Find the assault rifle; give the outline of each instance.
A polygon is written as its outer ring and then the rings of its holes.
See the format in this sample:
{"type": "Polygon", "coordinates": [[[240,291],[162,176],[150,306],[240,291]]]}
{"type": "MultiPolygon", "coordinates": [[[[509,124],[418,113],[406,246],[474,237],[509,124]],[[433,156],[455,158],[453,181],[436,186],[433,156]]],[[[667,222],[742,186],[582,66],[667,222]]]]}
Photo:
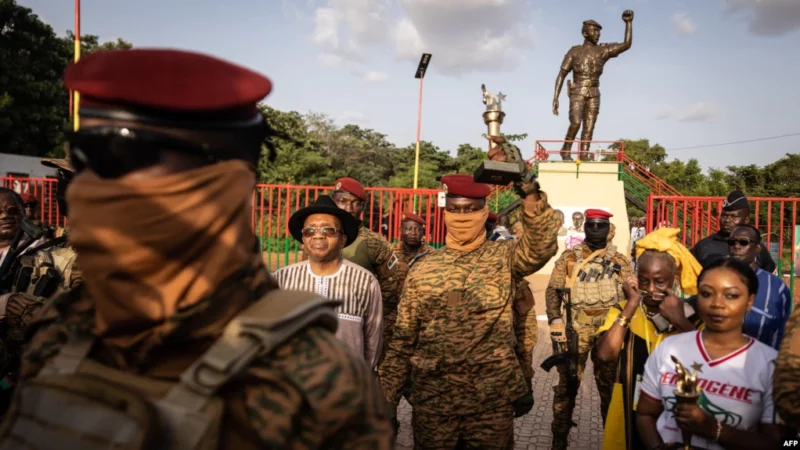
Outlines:
{"type": "Polygon", "coordinates": [[[557,343],[554,347],[554,354],[549,357],[539,366],[548,372],[555,366],[564,366],[567,370],[567,393],[573,406],[579,385],[578,362],[578,336],[573,326],[571,299],[571,288],[558,288],[556,291],[565,306],[566,312],[566,344],[562,343],[557,343]]]}

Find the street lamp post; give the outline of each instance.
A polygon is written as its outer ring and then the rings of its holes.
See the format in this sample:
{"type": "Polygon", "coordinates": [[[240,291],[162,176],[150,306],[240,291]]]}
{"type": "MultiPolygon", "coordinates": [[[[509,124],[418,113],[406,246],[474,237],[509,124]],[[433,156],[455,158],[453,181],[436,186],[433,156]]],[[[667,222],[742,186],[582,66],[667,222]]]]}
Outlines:
{"type": "MultiPolygon", "coordinates": [[[[415,74],[415,78],[419,80],[419,90],[418,113],[416,140],[415,162],[413,188],[416,190],[418,187],[420,150],[421,125],[422,103],[423,85],[424,77],[428,67],[432,54],[427,53],[423,53],[415,74]]],[[[417,203],[417,197],[415,194],[414,199],[414,211],[418,214],[417,203]]]]}
{"type": "MultiPolygon", "coordinates": [[[[78,62],[80,58],[80,52],[81,48],[80,43],[80,0],[75,0],[75,21],[74,44],[74,62],[78,62]]],[[[79,102],[80,96],[78,90],[70,93],[72,100],[74,95],[74,101],[72,101],[73,124],[73,130],[77,132],[79,128],[79,117],[78,113],[79,109],[79,102]]]]}

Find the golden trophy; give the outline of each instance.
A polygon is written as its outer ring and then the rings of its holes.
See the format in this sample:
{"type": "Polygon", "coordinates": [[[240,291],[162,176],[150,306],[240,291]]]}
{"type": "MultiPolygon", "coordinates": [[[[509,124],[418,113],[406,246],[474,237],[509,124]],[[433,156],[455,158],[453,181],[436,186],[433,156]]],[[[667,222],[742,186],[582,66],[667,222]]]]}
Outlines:
{"type": "Polygon", "coordinates": [[[504,161],[496,161],[488,160],[481,163],[474,173],[473,178],[475,182],[497,185],[505,185],[522,180],[527,168],[525,162],[522,158],[519,148],[508,142],[501,134],[500,127],[503,122],[506,113],[502,111],[502,103],[506,97],[501,91],[496,95],[487,91],[486,86],[481,85],[482,98],[487,110],[482,114],[483,120],[488,129],[486,137],[490,143],[489,157],[496,152],[505,153],[504,161]]]}
{"type": "MultiPolygon", "coordinates": [[[[674,392],[678,404],[697,403],[698,399],[700,395],[700,391],[697,385],[697,370],[690,374],[675,356],[671,356],[672,361],[676,364],[676,370],[678,377],[677,386],[674,392]]],[[[682,431],[683,450],[691,450],[691,442],[692,436],[691,432],[686,431],[682,431]]]]}

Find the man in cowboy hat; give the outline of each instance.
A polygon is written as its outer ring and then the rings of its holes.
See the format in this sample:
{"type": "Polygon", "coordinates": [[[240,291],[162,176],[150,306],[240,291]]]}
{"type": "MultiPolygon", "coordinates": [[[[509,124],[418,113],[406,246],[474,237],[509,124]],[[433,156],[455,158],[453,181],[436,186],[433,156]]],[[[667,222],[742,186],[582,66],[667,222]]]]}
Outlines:
{"type": "Polygon", "coordinates": [[[349,345],[355,354],[362,355],[372,368],[376,369],[381,350],[383,320],[381,294],[377,279],[367,270],[356,264],[343,259],[342,250],[355,241],[358,235],[358,223],[350,214],[336,206],[329,196],[321,194],[313,205],[299,210],[290,217],[289,229],[293,237],[303,245],[303,251],[307,256],[306,260],[279,269],[273,275],[281,288],[289,290],[307,290],[325,297],[333,298],[343,302],[337,309],[339,323],[336,336],[349,345]]]}

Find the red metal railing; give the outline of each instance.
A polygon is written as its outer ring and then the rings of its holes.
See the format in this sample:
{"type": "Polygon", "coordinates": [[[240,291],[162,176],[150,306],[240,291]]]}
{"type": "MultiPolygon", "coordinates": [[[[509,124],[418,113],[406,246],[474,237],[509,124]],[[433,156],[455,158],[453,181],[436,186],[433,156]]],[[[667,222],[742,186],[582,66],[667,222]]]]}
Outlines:
{"type": "Polygon", "coordinates": [[[57,226],[64,226],[66,221],[61,212],[56,198],[57,188],[57,182],[55,178],[39,178],[6,176],[8,177],[0,177],[0,186],[8,188],[20,193],[28,193],[33,195],[39,199],[39,213],[42,220],[49,224],[57,226]]]}
{"type": "MultiPolygon", "coordinates": [[[[298,261],[300,257],[300,245],[292,238],[288,228],[288,220],[294,212],[313,203],[320,194],[330,194],[333,186],[311,186],[258,184],[253,192],[251,219],[254,230],[261,240],[263,249],[271,267],[276,268],[298,261]]],[[[413,210],[414,199],[416,195],[418,206],[418,213],[426,221],[425,242],[438,247],[444,242],[444,226],[442,218],[442,210],[438,205],[439,190],[431,189],[379,188],[365,188],[368,198],[365,204],[363,217],[365,226],[393,241],[399,238],[402,213],[413,210]]],[[[58,207],[56,199],[56,179],[49,178],[0,177],[0,185],[22,193],[31,193],[40,199],[41,217],[44,222],[53,225],[64,226],[66,221],[58,207]]]]}
{"type": "MultiPolygon", "coordinates": [[[[648,232],[660,226],[668,226],[681,228],[683,244],[690,248],[701,239],[718,231],[718,220],[724,197],[714,197],[659,196],[651,194],[648,199],[647,230],[648,232]]],[[[749,201],[751,206],[751,222],[763,235],[766,248],[773,251],[776,243],[779,258],[784,261],[783,269],[788,269],[796,240],[795,231],[799,221],[800,205],[800,198],[750,197],[749,201]]]]}

